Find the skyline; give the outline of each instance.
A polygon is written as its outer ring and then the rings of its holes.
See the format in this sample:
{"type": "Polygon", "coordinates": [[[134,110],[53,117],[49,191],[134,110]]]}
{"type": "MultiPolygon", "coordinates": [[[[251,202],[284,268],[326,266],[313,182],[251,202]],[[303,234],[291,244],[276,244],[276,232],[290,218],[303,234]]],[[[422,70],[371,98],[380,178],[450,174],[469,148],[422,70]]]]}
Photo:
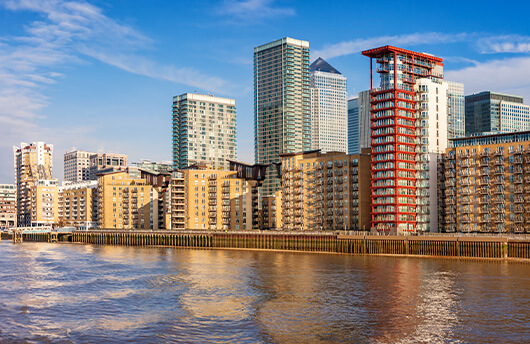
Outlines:
{"type": "Polygon", "coordinates": [[[141,1],[14,1],[0,0],[0,183],[14,183],[12,146],[25,142],[43,141],[54,145],[54,177],[63,180],[63,153],[73,149],[127,154],[131,163],[143,158],[154,161],[171,160],[171,105],[173,96],[193,91],[236,99],[238,160],[254,161],[252,48],[287,36],[309,41],[312,62],[319,57],[324,58],[348,79],[348,97],[369,88],[369,59],[360,55],[360,51],[386,45],[427,52],[444,59],[445,80],[464,82],[466,95],[489,90],[523,96],[527,105],[530,98],[530,30],[526,24],[524,7],[515,13],[508,8],[496,8],[496,17],[488,22],[488,7],[449,2],[414,9],[414,25],[393,27],[396,18],[409,16],[410,9],[396,9],[384,3],[373,9],[367,4],[340,4],[334,7],[321,3],[262,0],[236,1],[198,1],[192,9],[167,0],[156,6],[145,6],[141,1]],[[507,22],[511,27],[495,32],[491,29],[507,22]]]}

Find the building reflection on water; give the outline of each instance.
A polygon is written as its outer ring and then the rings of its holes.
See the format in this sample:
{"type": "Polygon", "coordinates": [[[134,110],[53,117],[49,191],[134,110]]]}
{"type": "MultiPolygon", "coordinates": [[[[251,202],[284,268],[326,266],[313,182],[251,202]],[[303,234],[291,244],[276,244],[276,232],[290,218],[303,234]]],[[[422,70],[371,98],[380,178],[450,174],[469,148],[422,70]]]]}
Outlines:
{"type": "Polygon", "coordinates": [[[0,278],[0,342],[89,342],[280,343],[434,343],[455,342],[480,343],[493,342],[506,343],[529,342],[530,268],[528,264],[466,260],[408,258],[227,250],[206,250],[28,243],[17,245],[1,243],[3,268],[0,278]]]}

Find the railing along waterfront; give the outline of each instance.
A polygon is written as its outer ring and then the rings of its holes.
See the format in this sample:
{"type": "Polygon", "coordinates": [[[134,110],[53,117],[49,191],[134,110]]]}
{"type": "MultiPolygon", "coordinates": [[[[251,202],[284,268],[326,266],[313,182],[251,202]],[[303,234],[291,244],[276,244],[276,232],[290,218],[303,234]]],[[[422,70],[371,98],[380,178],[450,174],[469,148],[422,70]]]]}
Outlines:
{"type": "MultiPolygon", "coordinates": [[[[101,245],[150,246],[164,246],[190,248],[251,249],[335,253],[349,254],[392,255],[504,259],[509,258],[530,259],[530,238],[523,236],[519,237],[443,235],[409,236],[359,234],[355,232],[290,232],[256,231],[243,232],[237,231],[218,232],[208,231],[131,231],[94,230],[90,231],[74,231],[70,233],[60,233],[56,240],[101,245]]],[[[47,233],[24,234],[24,241],[53,241],[47,233]]]]}

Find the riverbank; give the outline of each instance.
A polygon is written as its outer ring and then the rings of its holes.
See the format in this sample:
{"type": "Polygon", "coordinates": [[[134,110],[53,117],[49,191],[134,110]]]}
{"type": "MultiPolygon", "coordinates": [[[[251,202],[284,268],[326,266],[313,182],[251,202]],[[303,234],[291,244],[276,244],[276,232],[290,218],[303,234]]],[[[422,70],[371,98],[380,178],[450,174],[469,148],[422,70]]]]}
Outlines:
{"type": "Polygon", "coordinates": [[[340,234],[336,232],[325,233],[275,232],[264,231],[253,232],[161,231],[115,231],[99,230],[97,231],[76,231],[69,233],[33,233],[23,234],[23,241],[48,242],[67,242],[106,245],[143,246],[163,246],[193,248],[223,248],[269,250],[374,255],[385,255],[433,257],[473,258],[530,260],[530,240],[526,237],[474,236],[449,236],[445,235],[413,236],[385,236],[360,234],[340,234]]]}

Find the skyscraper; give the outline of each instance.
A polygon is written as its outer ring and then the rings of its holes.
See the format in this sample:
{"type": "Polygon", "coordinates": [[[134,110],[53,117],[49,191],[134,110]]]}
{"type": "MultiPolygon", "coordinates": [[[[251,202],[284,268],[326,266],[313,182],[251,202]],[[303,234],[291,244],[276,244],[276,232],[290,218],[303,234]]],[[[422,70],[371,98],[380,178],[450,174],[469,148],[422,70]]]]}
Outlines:
{"type": "Polygon", "coordinates": [[[370,90],[366,90],[358,93],[359,105],[359,150],[371,147],[371,131],[370,108],[371,110],[370,101],[370,90]]]}
{"type": "Polygon", "coordinates": [[[448,81],[442,82],[447,85],[448,89],[447,93],[448,101],[448,139],[451,139],[465,136],[465,107],[464,84],[456,82],[448,81]]]}
{"type": "Polygon", "coordinates": [[[358,98],[355,98],[348,100],[348,154],[359,154],[364,149],[371,147],[371,141],[370,137],[371,133],[370,128],[370,90],[366,90],[358,93],[358,98]]]}
{"type": "Polygon", "coordinates": [[[416,171],[416,222],[417,220],[416,231],[429,232],[440,232],[438,214],[438,171],[442,172],[439,164],[448,144],[447,101],[447,84],[428,78],[418,78],[414,86],[416,94],[416,129],[415,133],[416,171]]]}
{"type": "Polygon", "coordinates": [[[182,169],[195,164],[207,164],[214,168],[230,169],[227,159],[235,160],[236,156],[236,115],[235,100],[207,95],[190,93],[186,93],[181,95],[173,97],[173,110],[172,114],[173,130],[173,141],[172,145],[173,161],[173,167],[182,169]]]}
{"type": "Polygon", "coordinates": [[[360,131],[359,120],[359,98],[348,99],[348,154],[359,154],[360,151],[359,146],[359,135],[360,131]]]}
{"type": "Polygon", "coordinates": [[[54,222],[58,219],[58,206],[57,189],[58,185],[57,180],[52,179],[52,167],[53,145],[42,142],[37,142],[29,143],[21,142],[20,148],[13,145],[15,175],[15,180],[17,191],[17,226],[28,226],[46,224],[50,224],[54,222]]]}
{"type": "Polygon", "coordinates": [[[419,159],[430,159],[430,151],[441,153],[447,143],[447,139],[439,138],[434,139],[443,129],[443,119],[446,119],[446,101],[447,93],[440,88],[443,70],[442,59],[429,54],[419,53],[390,46],[386,46],[361,52],[370,58],[371,98],[371,140],[372,162],[371,170],[372,184],[372,227],[380,231],[415,232],[421,222],[420,229],[428,228],[424,225],[425,206],[429,206],[429,195],[437,189],[432,190],[430,183],[426,183],[425,177],[433,178],[429,161],[415,161],[419,159]],[[372,62],[374,58],[378,64],[376,71],[380,74],[380,85],[377,89],[373,87],[372,62]],[[428,90],[428,95],[421,95],[428,90]]]}
{"type": "Polygon", "coordinates": [[[78,182],[85,181],[90,179],[90,170],[89,168],[90,156],[97,153],[90,152],[84,151],[76,150],[74,151],[66,152],[64,155],[64,181],[78,182]]]}
{"type": "Polygon", "coordinates": [[[493,133],[501,133],[517,131],[525,131],[530,129],[530,107],[523,104],[523,98],[519,96],[505,94],[487,91],[471,95],[465,97],[465,131],[467,135],[492,132],[493,133]]]}
{"type": "Polygon", "coordinates": [[[312,134],[311,143],[312,150],[320,149],[322,153],[333,151],[346,153],[348,150],[348,113],[346,79],[341,73],[324,60],[319,58],[310,65],[311,114],[311,130],[312,134]]]}
{"type": "MultiPolygon", "coordinates": [[[[279,154],[304,151],[311,149],[311,115],[309,61],[309,42],[286,37],[254,48],[254,115],[255,163],[261,164],[280,163],[279,154]]],[[[261,192],[263,196],[272,195],[279,189],[280,183],[274,168],[269,168],[261,192]]]]}

